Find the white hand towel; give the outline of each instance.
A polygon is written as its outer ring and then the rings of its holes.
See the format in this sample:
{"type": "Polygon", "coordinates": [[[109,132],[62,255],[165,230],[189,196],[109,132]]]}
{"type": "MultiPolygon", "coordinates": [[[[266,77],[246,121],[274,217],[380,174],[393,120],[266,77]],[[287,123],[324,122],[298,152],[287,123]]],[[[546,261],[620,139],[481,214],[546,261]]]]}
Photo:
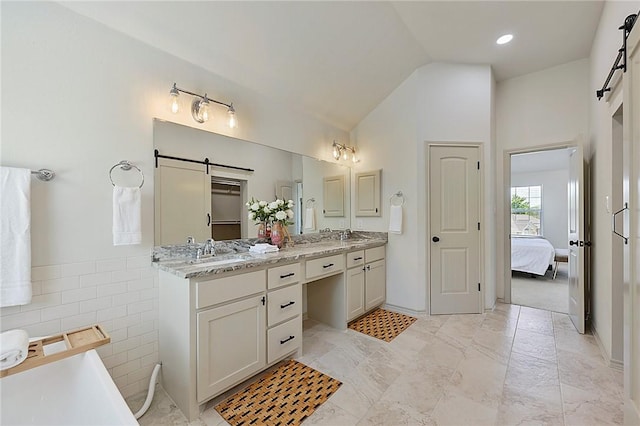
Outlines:
{"type": "Polygon", "coordinates": [[[141,243],[141,191],[139,187],[124,187],[114,186],[113,191],[113,242],[114,246],[123,245],[132,245],[141,243]]]}
{"type": "Polygon", "coordinates": [[[304,225],[304,229],[309,230],[314,230],[315,228],[315,209],[310,207],[305,209],[305,214],[304,225]]]}
{"type": "Polygon", "coordinates": [[[250,247],[249,252],[254,253],[262,254],[271,252],[275,252],[279,251],[279,250],[278,246],[265,243],[259,243],[252,246],[250,247]]]}
{"type": "Polygon", "coordinates": [[[15,366],[24,361],[27,357],[28,353],[29,339],[26,331],[17,329],[7,331],[0,334],[0,370],[4,370],[15,366]]]}
{"type": "Polygon", "coordinates": [[[403,211],[402,206],[398,205],[391,205],[390,208],[389,232],[395,234],[402,234],[402,217],[403,211]]]}
{"type": "Polygon", "coordinates": [[[32,296],[31,275],[30,205],[30,196],[31,174],[30,169],[0,167],[0,307],[29,304],[32,296]]]}

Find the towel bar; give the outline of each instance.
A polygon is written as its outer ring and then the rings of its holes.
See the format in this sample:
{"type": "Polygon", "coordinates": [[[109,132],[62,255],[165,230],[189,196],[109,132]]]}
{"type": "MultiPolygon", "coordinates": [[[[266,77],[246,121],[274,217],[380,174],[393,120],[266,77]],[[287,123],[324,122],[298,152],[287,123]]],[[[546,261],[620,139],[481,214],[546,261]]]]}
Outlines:
{"type": "Polygon", "coordinates": [[[109,174],[110,180],[113,186],[116,186],[113,180],[112,175],[112,171],[117,167],[118,167],[123,170],[128,171],[134,168],[140,173],[141,177],[141,182],[139,186],[141,189],[144,183],[144,175],[141,169],[137,167],[137,166],[126,160],[123,160],[112,166],[110,170],[109,169],[109,174]]]}
{"type": "Polygon", "coordinates": [[[390,197],[390,204],[393,205],[401,206],[404,205],[405,201],[404,195],[403,195],[402,191],[398,191],[390,197]],[[393,202],[395,198],[400,199],[400,204],[394,204],[393,202]]]}

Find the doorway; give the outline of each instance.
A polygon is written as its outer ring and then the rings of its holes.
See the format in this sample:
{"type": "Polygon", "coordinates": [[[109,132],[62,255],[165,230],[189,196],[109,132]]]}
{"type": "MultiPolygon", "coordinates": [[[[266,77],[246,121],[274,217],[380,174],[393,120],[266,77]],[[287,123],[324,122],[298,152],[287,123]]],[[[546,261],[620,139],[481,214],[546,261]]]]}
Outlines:
{"type": "Polygon", "coordinates": [[[510,188],[511,282],[511,303],[546,310],[563,313],[569,313],[568,240],[568,214],[569,152],[568,148],[562,148],[511,154],[510,188]]]}
{"type": "Polygon", "coordinates": [[[215,241],[238,239],[242,238],[243,233],[242,224],[244,201],[245,197],[243,196],[245,181],[240,180],[213,176],[211,179],[211,214],[212,218],[211,227],[211,236],[215,241]]]}

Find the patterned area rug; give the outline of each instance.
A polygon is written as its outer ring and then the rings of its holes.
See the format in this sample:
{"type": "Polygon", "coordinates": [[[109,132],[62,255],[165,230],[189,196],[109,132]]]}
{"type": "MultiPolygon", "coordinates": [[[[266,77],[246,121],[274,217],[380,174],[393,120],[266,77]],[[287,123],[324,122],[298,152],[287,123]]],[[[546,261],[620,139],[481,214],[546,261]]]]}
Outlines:
{"type": "Polygon", "coordinates": [[[402,314],[389,311],[382,309],[378,309],[348,324],[348,328],[373,337],[389,342],[401,333],[417,320],[416,318],[402,314]]]}
{"type": "Polygon", "coordinates": [[[333,394],[341,386],[341,382],[294,360],[290,360],[258,381],[252,384],[214,407],[231,426],[249,425],[299,425],[333,394]]]}

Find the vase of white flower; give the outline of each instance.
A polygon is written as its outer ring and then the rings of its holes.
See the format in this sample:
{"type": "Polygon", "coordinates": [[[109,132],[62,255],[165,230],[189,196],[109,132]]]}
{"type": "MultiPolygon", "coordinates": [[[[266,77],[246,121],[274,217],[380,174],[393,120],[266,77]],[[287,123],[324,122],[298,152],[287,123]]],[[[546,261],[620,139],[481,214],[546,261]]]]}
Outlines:
{"type": "Polygon", "coordinates": [[[272,212],[269,207],[269,203],[265,201],[257,200],[252,197],[252,199],[246,203],[248,210],[248,219],[254,221],[258,227],[258,238],[264,239],[265,238],[269,238],[269,225],[272,218],[272,212]]]}
{"type": "Polygon", "coordinates": [[[292,224],[291,220],[295,216],[292,209],[294,204],[292,200],[285,201],[281,199],[277,199],[266,206],[272,211],[272,227],[271,238],[272,244],[277,245],[280,247],[283,245],[285,238],[291,241],[291,238],[286,227],[292,224]]]}

